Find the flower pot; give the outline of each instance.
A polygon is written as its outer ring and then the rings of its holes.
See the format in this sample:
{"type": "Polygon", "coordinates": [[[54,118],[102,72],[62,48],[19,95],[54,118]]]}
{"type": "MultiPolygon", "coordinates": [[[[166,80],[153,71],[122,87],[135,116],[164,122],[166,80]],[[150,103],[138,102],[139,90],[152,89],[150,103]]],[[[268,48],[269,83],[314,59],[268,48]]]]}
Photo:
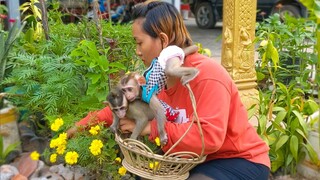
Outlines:
{"type": "MultiPolygon", "coordinates": [[[[19,115],[18,110],[14,107],[10,106],[12,107],[8,107],[1,109],[0,110],[0,136],[4,137],[3,138],[3,150],[4,150],[10,145],[15,143],[20,142],[20,139],[18,126],[17,121],[19,117],[19,115]]],[[[14,149],[16,150],[12,151],[15,155],[12,156],[14,156],[19,155],[17,154],[21,153],[21,146],[20,144],[14,149]]],[[[10,157],[13,158],[15,157],[10,157]]]]}
{"type": "Polygon", "coordinates": [[[180,6],[181,10],[181,14],[184,20],[187,20],[189,16],[190,9],[190,5],[188,4],[181,4],[181,8],[180,6]]]}

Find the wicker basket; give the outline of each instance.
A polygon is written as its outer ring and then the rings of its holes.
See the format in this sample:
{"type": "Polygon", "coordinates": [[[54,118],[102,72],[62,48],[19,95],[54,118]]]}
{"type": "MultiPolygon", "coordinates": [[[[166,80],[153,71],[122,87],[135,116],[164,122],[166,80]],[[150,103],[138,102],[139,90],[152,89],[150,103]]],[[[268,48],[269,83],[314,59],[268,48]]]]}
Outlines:
{"type": "MultiPolygon", "coordinates": [[[[119,145],[124,157],[122,164],[126,169],[132,173],[144,178],[151,179],[167,179],[187,179],[189,175],[189,171],[196,165],[205,161],[206,157],[207,156],[203,156],[204,148],[204,140],[202,131],[199,120],[196,111],[195,99],[188,83],[186,86],[188,88],[192,102],[194,110],[194,116],[197,120],[197,122],[202,142],[202,151],[200,155],[192,152],[185,151],[181,152],[171,153],[170,152],[183,138],[187,134],[193,123],[191,123],[188,129],[180,139],[163,155],[156,154],[147,146],[140,141],[128,138],[124,140],[120,135],[116,133],[115,138],[116,141],[119,145]]],[[[191,120],[194,122],[194,119],[191,120]]]]}

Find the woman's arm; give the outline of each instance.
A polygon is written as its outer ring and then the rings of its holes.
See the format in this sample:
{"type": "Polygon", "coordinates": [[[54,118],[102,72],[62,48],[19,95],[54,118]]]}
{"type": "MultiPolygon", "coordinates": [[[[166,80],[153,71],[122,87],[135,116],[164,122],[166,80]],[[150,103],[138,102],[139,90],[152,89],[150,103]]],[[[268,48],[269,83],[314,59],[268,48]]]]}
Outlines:
{"type": "Polygon", "coordinates": [[[89,112],[89,114],[85,117],[79,121],[75,123],[75,126],[67,130],[67,133],[68,137],[72,137],[78,130],[80,130],[84,129],[89,126],[92,125],[100,123],[104,123],[104,125],[108,127],[112,124],[113,118],[111,109],[108,106],[98,111],[89,112]]]}
{"type": "Polygon", "coordinates": [[[106,126],[110,126],[111,125],[113,120],[112,117],[112,112],[108,105],[106,107],[102,109],[97,111],[89,112],[89,114],[87,116],[76,123],[76,126],[86,126],[99,123],[105,123],[106,126]]]}

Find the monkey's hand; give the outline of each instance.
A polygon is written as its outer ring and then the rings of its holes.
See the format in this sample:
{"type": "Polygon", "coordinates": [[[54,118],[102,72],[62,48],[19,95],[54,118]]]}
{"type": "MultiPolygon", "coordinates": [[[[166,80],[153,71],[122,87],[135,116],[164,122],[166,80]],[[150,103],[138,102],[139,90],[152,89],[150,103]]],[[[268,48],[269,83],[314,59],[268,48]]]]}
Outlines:
{"type": "Polygon", "coordinates": [[[199,70],[196,68],[189,68],[191,69],[187,72],[189,73],[184,74],[181,78],[181,82],[184,86],[185,85],[195,78],[199,73],[199,70]]]}
{"type": "Polygon", "coordinates": [[[183,48],[183,50],[185,54],[185,56],[190,55],[188,54],[192,54],[198,51],[198,49],[199,49],[197,45],[193,45],[189,46],[185,48],[183,48]]]}
{"type": "Polygon", "coordinates": [[[161,147],[162,147],[167,144],[168,140],[168,137],[166,132],[162,132],[164,133],[160,133],[159,137],[160,135],[159,139],[160,137],[160,141],[161,147]]]}
{"type": "Polygon", "coordinates": [[[117,128],[114,124],[109,127],[111,132],[114,133],[118,132],[117,131],[117,128]]]}
{"type": "Polygon", "coordinates": [[[66,131],[68,139],[69,138],[75,137],[74,136],[77,132],[77,128],[76,127],[72,127],[66,131]]]}

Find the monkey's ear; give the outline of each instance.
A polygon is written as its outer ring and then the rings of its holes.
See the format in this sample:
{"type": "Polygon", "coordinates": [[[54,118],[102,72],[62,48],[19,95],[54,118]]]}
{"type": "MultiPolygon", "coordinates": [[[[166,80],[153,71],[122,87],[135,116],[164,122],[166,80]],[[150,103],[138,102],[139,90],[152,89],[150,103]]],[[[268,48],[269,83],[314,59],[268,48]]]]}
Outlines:
{"type": "Polygon", "coordinates": [[[146,83],[146,82],[145,78],[141,75],[137,73],[135,73],[134,77],[138,83],[139,86],[145,85],[146,83]]]}
{"type": "Polygon", "coordinates": [[[110,103],[107,101],[103,101],[103,104],[106,106],[110,106],[110,103]]]}
{"type": "Polygon", "coordinates": [[[137,79],[139,86],[145,85],[146,83],[146,79],[142,76],[141,76],[137,79]]]}

